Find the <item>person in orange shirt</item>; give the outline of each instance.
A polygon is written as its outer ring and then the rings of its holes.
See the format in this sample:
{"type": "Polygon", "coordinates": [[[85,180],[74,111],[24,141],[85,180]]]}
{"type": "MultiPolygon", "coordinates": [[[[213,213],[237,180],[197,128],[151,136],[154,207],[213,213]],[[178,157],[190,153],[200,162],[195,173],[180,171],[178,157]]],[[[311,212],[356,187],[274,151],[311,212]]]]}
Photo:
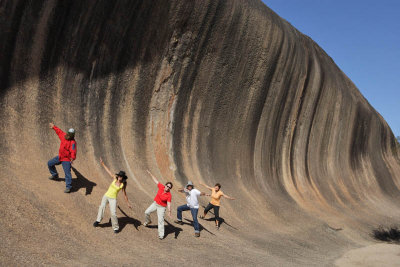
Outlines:
{"type": "Polygon", "coordinates": [[[220,200],[222,196],[223,196],[228,199],[232,200],[236,199],[225,194],[220,190],[221,186],[218,182],[214,187],[210,187],[202,183],[199,183],[212,191],[211,195],[211,199],[207,207],[205,208],[204,213],[202,216],[198,216],[202,219],[206,219],[205,218],[209,210],[210,211],[213,207],[215,218],[215,222],[217,229],[219,229],[220,223],[219,211],[220,205],[220,200]]]}

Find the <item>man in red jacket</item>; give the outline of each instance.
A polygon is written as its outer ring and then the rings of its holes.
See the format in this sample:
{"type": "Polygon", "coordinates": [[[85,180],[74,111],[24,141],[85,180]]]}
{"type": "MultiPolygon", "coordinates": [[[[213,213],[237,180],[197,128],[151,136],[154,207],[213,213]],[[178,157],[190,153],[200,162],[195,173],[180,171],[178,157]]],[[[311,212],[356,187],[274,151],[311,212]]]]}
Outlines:
{"type": "Polygon", "coordinates": [[[49,123],[49,128],[54,129],[59,138],[61,142],[59,150],[59,155],[52,159],[48,161],[48,166],[51,176],[49,179],[53,180],[59,177],[55,166],[56,165],[62,164],[63,170],[64,168],[66,186],[65,193],[70,193],[72,186],[71,165],[76,158],[77,147],[74,138],[75,132],[76,131],[72,128],[68,130],[67,134],[60,129],[52,123],[49,123]]]}

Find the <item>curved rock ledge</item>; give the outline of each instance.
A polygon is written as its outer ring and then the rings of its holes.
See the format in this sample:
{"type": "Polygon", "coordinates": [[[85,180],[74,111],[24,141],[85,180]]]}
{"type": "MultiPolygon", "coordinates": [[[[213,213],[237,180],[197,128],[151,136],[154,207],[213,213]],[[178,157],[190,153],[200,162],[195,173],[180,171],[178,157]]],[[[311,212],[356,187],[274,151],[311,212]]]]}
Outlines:
{"type": "MultiPolygon", "coordinates": [[[[225,192],[238,199],[232,202],[224,201],[222,211],[227,226],[223,235],[201,238],[200,243],[219,254],[210,257],[218,263],[222,254],[237,255],[223,261],[228,263],[262,265],[267,260],[272,265],[318,265],[324,262],[332,263],[349,247],[360,247],[371,241],[368,233],[375,225],[399,222],[400,161],[393,134],[385,121],[369,104],[354,85],[319,46],[257,0],[241,1],[39,1],[5,0],[0,5],[0,120],[1,200],[12,205],[1,205],[1,238],[7,241],[0,258],[2,263],[59,263],[88,265],[150,262],[147,249],[161,245],[145,241],[154,237],[153,233],[126,227],[122,247],[136,255],[103,253],[121,242],[110,239],[105,233],[95,234],[90,226],[109,181],[97,161],[101,155],[111,168],[126,170],[130,178],[128,194],[135,207],[129,216],[140,220],[155,193],[154,185],[144,170],[149,169],[163,181],[171,180],[177,188],[190,179],[197,185],[202,181],[210,185],[220,181],[225,192]],[[46,126],[52,120],[61,128],[76,127],[79,153],[74,176],[96,184],[93,193],[85,196],[83,189],[69,196],[61,195],[63,184],[47,181],[46,161],[57,153],[58,139],[46,126]],[[45,240],[43,246],[49,254],[34,246],[39,239],[45,240]],[[146,245],[132,243],[131,232],[146,245]],[[22,256],[16,256],[14,249],[22,246],[22,256]],[[214,247],[217,237],[225,247],[214,247]]],[[[160,249],[175,258],[192,252],[191,228],[184,228],[180,236],[187,247],[178,252],[160,249]]],[[[184,198],[174,191],[175,208],[184,198]]],[[[171,264],[180,260],[164,259],[171,264]]]]}

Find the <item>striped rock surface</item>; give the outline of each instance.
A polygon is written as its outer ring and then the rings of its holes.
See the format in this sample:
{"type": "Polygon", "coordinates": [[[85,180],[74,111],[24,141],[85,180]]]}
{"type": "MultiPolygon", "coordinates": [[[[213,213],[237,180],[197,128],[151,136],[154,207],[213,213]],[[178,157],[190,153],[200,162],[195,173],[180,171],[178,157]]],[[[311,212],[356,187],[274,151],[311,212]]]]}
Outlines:
{"type": "MultiPolygon", "coordinates": [[[[393,134],[385,121],[369,104],[350,80],[315,42],[301,33],[258,0],[159,1],[43,1],[5,0],[0,3],[0,177],[0,239],[0,265],[164,265],[188,264],[201,265],[317,266],[331,265],[347,251],[374,244],[370,234],[374,227],[399,223],[400,157],[393,134]],[[203,228],[201,238],[194,238],[190,213],[184,214],[186,225],[179,226],[166,216],[166,239],[158,241],[156,228],[143,228],[144,211],[152,202],[157,190],[146,170],[150,170],[161,182],[173,181],[173,218],[177,206],[185,203],[185,197],[176,190],[191,180],[200,191],[209,192],[200,182],[212,186],[219,181],[224,192],[237,200],[222,200],[221,215],[225,222],[217,231],[212,220],[200,221],[203,228]],[[47,161],[57,155],[59,140],[48,126],[49,121],[64,129],[75,128],[79,155],[73,166],[73,193],[64,195],[64,180],[48,181],[47,161]],[[129,176],[127,194],[133,206],[130,211],[121,195],[117,214],[120,219],[121,233],[113,235],[107,213],[101,228],[92,228],[101,199],[111,181],[99,163],[100,156],[114,173],[124,169],[129,176]]],[[[208,197],[201,197],[201,205],[208,204],[208,197]]]]}

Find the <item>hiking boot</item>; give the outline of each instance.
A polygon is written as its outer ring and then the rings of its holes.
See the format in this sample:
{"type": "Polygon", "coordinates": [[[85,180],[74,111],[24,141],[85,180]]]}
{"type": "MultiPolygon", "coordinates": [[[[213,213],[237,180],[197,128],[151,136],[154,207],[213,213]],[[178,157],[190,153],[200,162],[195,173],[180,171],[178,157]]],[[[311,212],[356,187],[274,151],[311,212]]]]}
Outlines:
{"type": "Polygon", "coordinates": [[[119,233],[119,229],[117,229],[115,230],[114,231],[115,234],[119,233]]]}
{"type": "Polygon", "coordinates": [[[200,233],[195,233],[195,237],[200,237],[200,233]]]}
{"type": "Polygon", "coordinates": [[[98,221],[95,221],[93,224],[94,227],[97,227],[99,223],[98,221]]]}
{"type": "Polygon", "coordinates": [[[54,180],[58,178],[58,175],[54,176],[51,176],[47,178],[50,180],[54,180]]]}
{"type": "Polygon", "coordinates": [[[179,220],[175,220],[174,222],[180,225],[181,225],[185,224],[183,222],[179,220]]]}
{"type": "Polygon", "coordinates": [[[71,189],[70,188],[66,188],[64,191],[64,193],[70,193],[71,191],[71,189]]]}

